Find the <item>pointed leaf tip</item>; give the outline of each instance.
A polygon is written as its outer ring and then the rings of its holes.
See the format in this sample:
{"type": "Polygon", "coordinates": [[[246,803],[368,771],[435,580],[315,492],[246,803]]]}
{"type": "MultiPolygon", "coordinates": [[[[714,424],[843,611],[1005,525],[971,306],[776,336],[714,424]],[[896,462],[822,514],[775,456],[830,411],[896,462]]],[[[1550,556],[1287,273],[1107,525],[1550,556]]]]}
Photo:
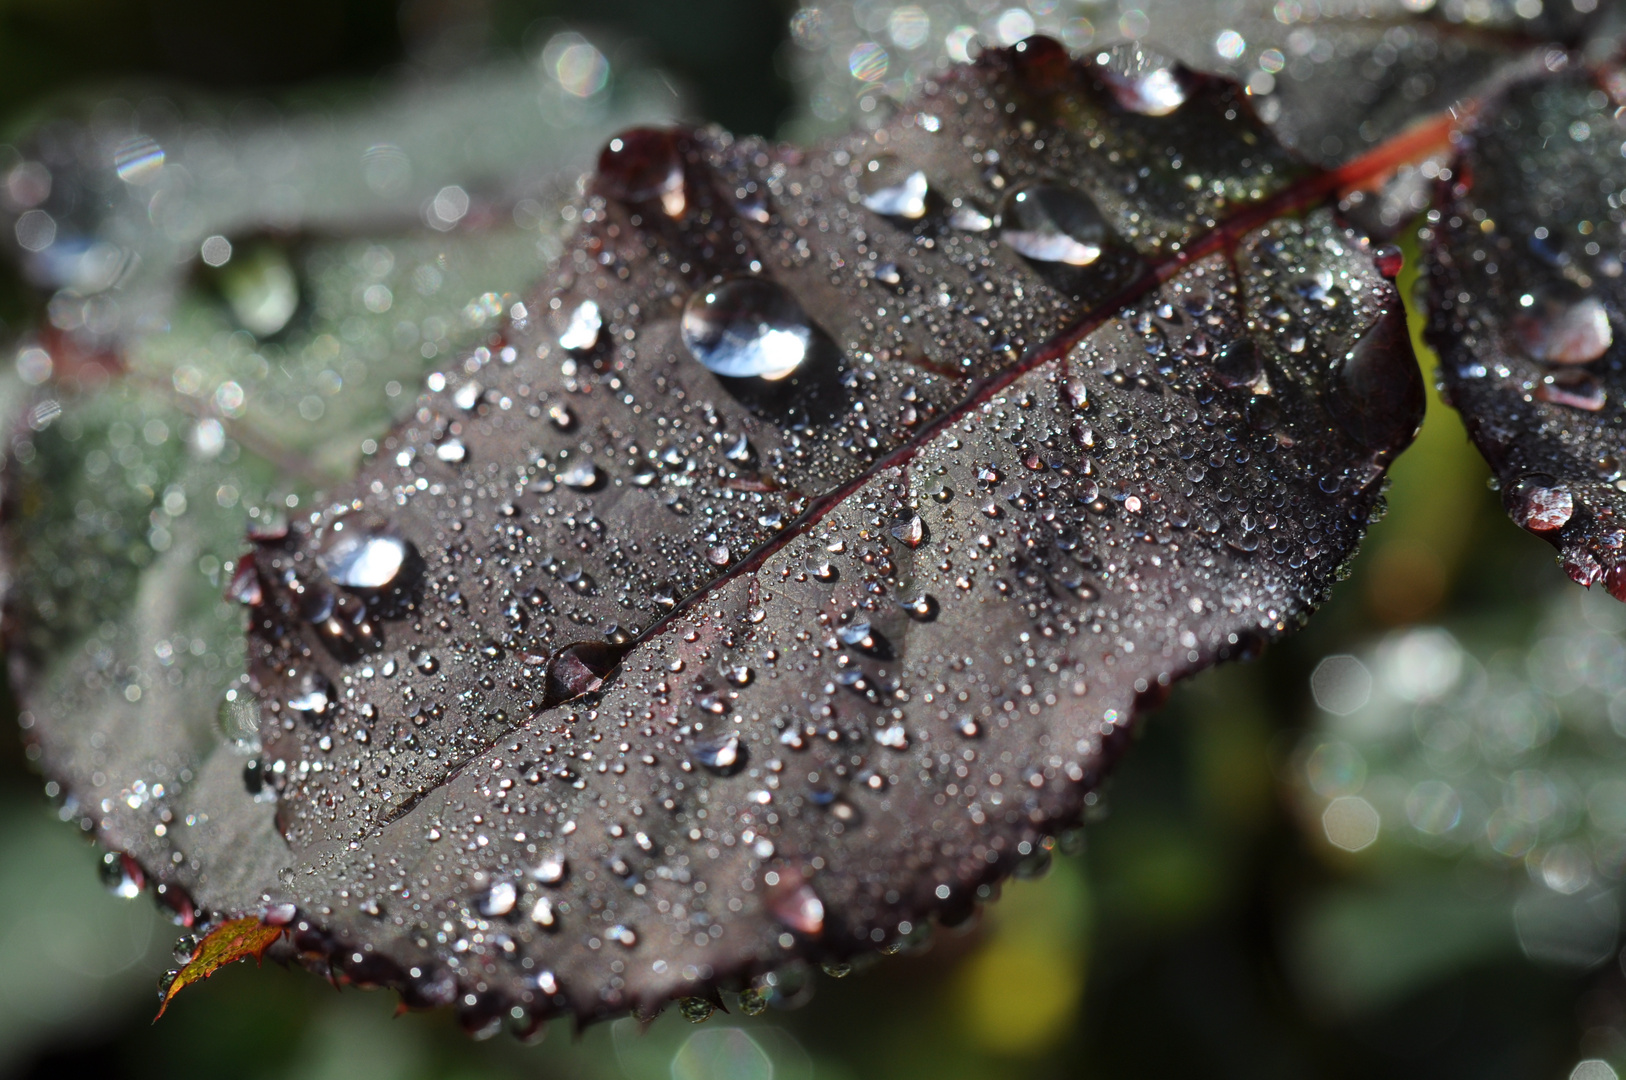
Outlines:
{"type": "Polygon", "coordinates": [[[184,987],[208,978],[223,966],[248,957],[260,960],[266,951],[284,932],[284,927],[266,925],[257,917],[251,916],[223,923],[204,938],[189,961],[168,985],[154,1022],[161,1018],[172,1000],[184,987]]]}

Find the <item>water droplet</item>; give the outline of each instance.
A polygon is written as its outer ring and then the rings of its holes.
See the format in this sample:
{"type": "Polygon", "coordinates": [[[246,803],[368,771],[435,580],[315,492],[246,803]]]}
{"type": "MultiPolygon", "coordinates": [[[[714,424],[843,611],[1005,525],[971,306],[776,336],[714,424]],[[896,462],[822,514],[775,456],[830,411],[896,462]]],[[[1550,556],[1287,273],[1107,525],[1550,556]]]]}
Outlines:
{"type": "Polygon", "coordinates": [[[461,440],[454,438],[450,438],[438,444],[435,448],[435,455],[438,460],[451,464],[456,464],[465,461],[467,457],[467,449],[461,440]]]}
{"type": "Polygon", "coordinates": [[[1520,510],[1520,525],[1533,532],[1542,533],[1557,531],[1565,526],[1573,515],[1574,507],[1572,494],[1566,489],[1550,487],[1534,487],[1524,490],[1520,510]]]}
{"type": "Polygon", "coordinates": [[[568,319],[565,330],[561,333],[558,340],[561,347],[569,351],[584,352],[596,346],[602,325],[600,310],[596,302],[592,300],[586,300],[577,306],[568,319]]]}
{"type": "Polygon", "coordinates": [[[758,988],[751,987],[741,991],[738,998],[739,1008],[745,1016],[756,1016],[762,1014],[769,1005],[770,993],[758,988]]]}
{"type": "Polygon", "coordinates": [[[561,855],[552,854],[544,857],[530,872],[530,876],[541,884],[550,885],[555,885],[562,882],[567,872],[567,862],[561,855]]]}
{"type": "Polygon", "coordinates": [[[548,897],[541,897],[535,902],[530,911],[529,916],[533,923],[545,930],[554,930],[557,926],[557,918],[552,900],[548,897]]]}
{"type": "Polygon", "coordinates": [[[610,140],[600,155],[598,166],[599,183],[607,194],[620,201],[634,203],[658,200],[666,214],[675,218],[682,215],[686,207],[682,149],[679,133],[668,129],[639,128],[627,131],[610,140]]]}
{"type": "Polygon", "coordinates": [[[620,651],[606,644],[584,642],[562,648],[550,662],[546,679],[548,704],[556,704],[597,690],[620,658],[620,651]]]}
{"type": "Polygon", "coordinates": [[[720,375],[737,378],[756,377],[773,382],[793,374],[807,356],[812,338],[812,326],[795,300],[781,285],[761,277],[722,278],[691,296],[685,306],[681,324],[682,339],[692,355],[708,369],[720,375]]]}
{"type": "Polygon", "coordinates": [[[99,870],[104,884],[114,895],[124,899],[133,899],[141,893],[145,883],[144,876],[138,864],[128,856],[114,852],[108,852],[103,855],[99,870]]]}
{"type": "Polygon", "coordinates": [[[479,900],[477,906],[481,915],[488,918],[505,916],[513,910],[517,902],[518,894],[516,887],[510,882],[496,882],[479,900]]]}
{"type": "Polygon", "coordinates": [[[1515,316],[1514,327],[1525,350],[1533,359],[1550,364],[1585,364],[1602,357],[1613,343],[1613,334],[1607,311],[1597,297],[1587,296],[1578,298],[1565,291],[1551,289],[1531,299],[1529,308],[1515,316]]]}
{"type": "Polygon", "coordinates": [[[343,587],[358,589],[383,589],[397,578],[407,558],[408,550],[406,542],[391,532],[348,529],[334,534],[325,549],[318,557],[318,561],[331,580],[343,587]]]}
{"type": "Polygon", "coordinates": [[[473,411],[478,405],[484,390],[478,382],[471,381],[463,384],[454,392],[453,399],[457,407],[466,411],[473,411]]]}
{"type": "Polygon", "coordinates": [[[1402,250],[1396,245],[1384,245],[1375,250],[1373,255],[1374,264],[1380,275],[1389,280],[1397,279],[1404,266],[1404,256],[1402,250]]]}
{"type": "Polygon", "coordinates": [[[554,403],[548,407],[548,417],[555,427],[562,431],[571,430],[577,422],[573,413],[569,407],[561,403],[554,403]]]}
{"type": "Polygon", "coordinates": [[[860,175],[858,185],[863,205],[874,212],[886,216],[912,220],[921,218],[926,214],[929,185],[924,172],[910,169],[891,155],[883,155],[869,161],[860,175]]]}
{"type": "Polygon", "coordinates": [[[936,617],[938,606],[934,598],[924,592],[898,600],[898,606],[911,617],[921,621],[929,621],[936,617]]]}
{"type": "Polygon", "coordinates": [[[1229,389],[1254,385],[1263,374],[1263,365],[1256,345],[1252,339],[1244,337],[1228,344],[1217,352],[1213,360],[1212,369],[1218,381],[1229,389]]]}
{"type": "Polygon", "coordinates": [[[554,477],[558,483],[577,491],[592,491],[604,482],[604,474],[592,460],[580,460],[570,465],[554,477]]]}
{"type": "Polygon", "coordinates": [[[873,272],[875,280],[884,284],[896,286],[902,282],[902,275],[896,263],[890,262],[884,262],[876,265],[873,272]]]}
{"type": "Polygon", "coordinates": [[[1403,309],[1397,303],[1392,310],[1382,313],[1371,329],[1334,366],[1335,389],[1328,397],[1328,407],[1343,428],[1360,444],[1377,453],[1396,453],[1411,442],[1422,422],[1426,400],[1420,370],[1414,355],[1403,309]]]}
{"type": "Polygon", "coordinates": [[[228,688],[222,696],[218,707],[217,716],[220,729],[224,736],[240,743],[250,743],[257,737],[260,712],[258,700],[245,686],[228,688]]]}
{"type": "Polygon", "coordinates": [[[1172,114],[1187,101],[1187,91],[1176,71],[1165,65],[1127,72],[1104,70],[1103,76],[1117,103],[1125,110],[1147,116],[1157,117],[1172,114]]]}
{"type": "Polygon", "coordinates": [[[983,232],[993,228],[994,222],[992,218],[974,205],[966,204],[955,208],[949,213],[948,222],[951,228],[968,232],[983,232]]]}
{"type": "Polygon", "coordinates": [[[629,949],[635,946],[638,940],[636,932],[633,928],[618,923],[605,934],[607,938],[629,949]]]}
{"type": "Polygon", "coordinates": [[[729,547],[721,545],[709,547],[706,555],[708,563],[721,567],[728,565],[731,555],[729,547]]]}
{"type": "Polygon", "coordinates": [[[1038,185],[1017,192],[1008,200],[1001,240],[1020,254],[1035,261],[1087,267],[1100,257],[1107,237],[1107,225],[1095,206],[1081,195],[1058,187],[1038,185]]]}
{"type": "Polygon", "coordinates": [[[824,905],[798,870],[786,868],[775,871],[768,871],[764,876],[767,908],[779,922],[794,931],[809,937],[817,937],[823,933],[824,905]]]}
{"type": "Polygon", "coordinates": [[[895,520],[890,528],[891,535],[911,548],[917,547],[923,540],[925,531],[923,522],[919,515],[914,513],[906,513],[895,520]]]}
{"type": "Polygon", "coordinates": [[[686,1020],[694,1024],[702,1023],[709,1019],[715,1012],[715,1007],[711,1002],[699,997],[686,997],[678,1000],[678,1009],[681,1016],[686,1020]]]}
{"type": "Polygon", "coordinates": [[[325,714],[331,700],[331,684],[321,672],[307,670],[294,680],[294,688],[287,702],[288,707],[296,712],[312,716],[319,716],[325,714]]]}
{"type": "Polygon", "coordinates": [[[730,731],[724,736],[696,743],[694,750],[694,757],[697,762],[708,769],[723,775],[730,775],[743,767],[746,755],[738,734],[730,731]]]}

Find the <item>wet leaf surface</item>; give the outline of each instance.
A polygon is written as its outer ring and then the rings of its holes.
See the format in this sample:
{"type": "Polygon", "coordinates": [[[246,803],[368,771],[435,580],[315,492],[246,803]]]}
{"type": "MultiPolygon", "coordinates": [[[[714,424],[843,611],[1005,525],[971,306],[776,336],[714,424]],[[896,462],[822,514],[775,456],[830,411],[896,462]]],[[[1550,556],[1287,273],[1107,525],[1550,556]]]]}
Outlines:
{"type": "Polygon", "coordinates": [[[1554,544],[1567,573],[1582,585],[1602,584],[1618,598],[1626,599],[1626,467],[1622,464],[1626,352],[1619,335],[1622,324],[1621,191],[1626,188],[1622,125],[1616,116],[1617,73],[1583,71],[1517,86],[1483,110],[1463,151],[1456,183],[1435,227],[1429,287],[1433,316],[1431,336],[1440,349],[1443,383],[1499,480],[1504,504],[1514,522],[1554,544]]]}
{"type": "MultiPolygon", "coordinates": [[[[963,918],[1007,876],[1046,859],[1145,710],[1174,680],[1292,630],[1326,594],[1377,505],[1384,467],[1421,421],[1422,391],[1398,299],[1366,246],[1323,205],[1345,178],[1308,169],[1277,147],[1235,86],[1181,70],[1134,46],[1086,64],[1038,38],[945,75],[887,126],[809,153],[707,131],[636,129],[606,147],[556,274],[434,372],[407,422],[375,442],[359,475],[308,512],[256,516],[250,551],[213,581],[248,612],[247,683],[224,661],[213,683],[234,741],[221,745],[190,700],[169,744],[142,744],[141,710],[63,727],[43,700],[24,718],[86,826],[209,913],[294,910],[291,945],[310,963],[354,983],[396,985],[411,1005],[458,1005],[471,1028],[653,1007],[802,960],[842,961],[963,918]]],[[[43,490],[82,451],[55,421],[28,436],[12,529],[73,549],[43,490]]],[[[185,680],[120,680],[112,649],[87,628],[85,697],[121,687],[132,706],[185,680]]],[[[133,496],[108,561],[151,527],[157,477],[133,496]]],[[[35,618],[65,594],[52,575],[36,575],[35,618]]],[[[112,461],[122,461],[116,395],[105,396],[112,461]]],[[[198,588],[199,618],[230,621],[198,588]]],[[[154,604],[189,595],[146,581],[154,604]]],[[[74,625],[108,626],[98,607],[74,625]]]]}
{"type": "Polygon", "coordinates": [[[177,994],[187,986],[207,978],[225,965],[251,957],[258,960],[285,934],[285,928],[264,923],[256,915],[224,922],[207,934],[198,944],[189,962],[176,973],[166,988],[156,1019],[161,1018],[177,994]]]}

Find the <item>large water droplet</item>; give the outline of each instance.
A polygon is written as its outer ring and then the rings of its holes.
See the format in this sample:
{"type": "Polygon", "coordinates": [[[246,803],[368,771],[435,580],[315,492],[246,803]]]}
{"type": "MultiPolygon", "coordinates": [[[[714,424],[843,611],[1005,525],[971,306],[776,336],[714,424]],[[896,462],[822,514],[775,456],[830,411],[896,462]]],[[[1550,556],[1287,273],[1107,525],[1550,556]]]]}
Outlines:
{"type": "Polygon", "coordinates": [[[1533,359],[1550,364],[1585,364],[1602,357],[1613,343],[1613,333],[1605,306],[1594,296],[1570,297],[1553,289],[1541,294],[1521,296],[1520,303],[1526,307],[1514,320],[1515,329],[1525,350],[1533,359]]]}
{"type": "Polygon", "coordinates": [[[382,589],[397,578],[406,559],[408,550],[405,540],[389,532],[352,529],[337,533],[317,559],[331,580],[344,587],[359,589],[382,589]]]}
{"type": "Polygon", "coordinates": [[[886,216],[914,220],[922,217],[926,214],[929,185],[924,172],[910,169],[892,155],[883,155],[867,162],[859,178],[858,185],[864,206],[874,212],[886,216]]]}
{"type": "Polygon", "coordinates": [[[1058,187],[1039,185],[1016,192],[1007,203],[1001,240],[1020,254],[1037,261],[1087,267],[1100,257],[1107,237],[1107,225],[1095,206],[1081,195],[1058,187]]]}
{"type": "Polygon", "coordinates": [[[744,766],[745,754],[738,733],[730,732],[722,736],[697,743],[694,750],[694,759],[701,765],[708,769],[723,775],[729,775],[744,766]]]}
{"type": "Polygon", "coordinates": [[[799,871],[787,868],[765,873],[767,910],[782,924],[794,931],[809,937],[816,937],[823,933],[824,905],[799,871]]]}
{"type": "Polygon", "coordinates": [[[610,140],[600,155],[598,166],[600,184],[608,195],[621,201],[637,203],[658,199],[667,215],[675,218],[681,216],[686,207],[682,153],[679,133],[665,129],[640,128],[627,131],[610,140]]]}
{"type": "Polygon", "coordinates": [[[556,704],[597,690],[620,658],[620,651],[608,645],[591,642],[584,642],[561,649],[550,662],[547,674],[547,705],[556,704]]]}
{"type": "Polygon", "coordinates": [[[504,881],[493,884],[490,888],[480,899],[477,906],[481,915],[488,918],[505,916],[513,910],[518,898],[517,890],[512,883],[504,881]]]}
{"type": "Polygon", "coordinates": [[[1166,116],[1181,108],[1189,94],[1180,75],[1169,60],[1135,45],[1117,47],[1109,65],[1100,69],[1102,76],[1118,105],[1128,111],[1148,116],[1166,116]]]}
{"type": "Polygon", "coordinates": [[[287,701],[288,707],[294,711],[311,716],[319,716],[326,713],[331,699],[331,685],[327,678],[319,672],[308,670],[294,680],[294,687],[287,701]]]}
{"type": "Polygon", "coordinates": [[[1212,369],[1219,382],[1229,388],[1249,386],[1257,382],[1263,372],[1263,367],[1256,344],[1251,338],[1242,338],[1228,344],[1218,351],[1213,360],[1212,369]]]}
{"type": "Polygon", "coordinates": [[[782,379],[793,373],[806,358],[812,339],[812,326],[794,298],[779,284],[760,277],[723,278],[689,297],[681,321],[682,340],[693,356],[711,371],[724,376],[738,378],[755,377],[771,381],[782,379]]]}
{"type": "Polygon", "coordinates": [[[1426,400],[1420,370],[1416,361],[1403,309],[1397,301],[1340,360],[1335,362],[1333,391],[1327,397],[1329,411],[1356,441],[1373,451],[1392,454],[1408,446],[1422,423],[1426,400]]]}

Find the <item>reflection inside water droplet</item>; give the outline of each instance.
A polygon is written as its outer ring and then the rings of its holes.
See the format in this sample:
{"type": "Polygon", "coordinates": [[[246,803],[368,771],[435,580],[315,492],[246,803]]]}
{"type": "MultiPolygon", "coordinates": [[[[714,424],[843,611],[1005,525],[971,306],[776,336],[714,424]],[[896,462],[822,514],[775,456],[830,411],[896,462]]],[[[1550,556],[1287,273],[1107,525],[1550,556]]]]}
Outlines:
{"type": "Polygon", "coordinates": [[[708,369],[720,375],[738,378],[755,377],[771,381],[782,379],[794,372],[806,358],[812,338],[812,326],[793,297],[782,287],[767,279],[750,277],[721,279],[689,298],[681,322],[682,339],[692,355],[708,369]]]}
{"type": "Polygon", "coordinates": [[[319,563],[334,582],[344,587],[360,589],[379,589],[388,586],[398,575],[406,559],[407,549],[405,541],[390,533],[349,530],[338,534],[318,557],[319,563]]]}
{"type": "Polygon", "coordinates": [[[580,352],[592,349],[597,343],[602,324],[599,307],[594,300],[586,300],[576,307],[571,315],[564,331],[558,339],[561,347],[567,350],[580,352]]]}
{"type": "Polygon", "coordinates": [[[1106,223],[1095,206],[1082,196],[1062,188],[1040,185],[1016,192],[1007,203],[1004,227],[1000,234],[1002,241],[1020,254],[1035,261],[1087,267],[1100,257],[1107,233],[1106,223]]]}
{"type": "Polygon", "coordinates": [[[1554,289],[1538,295],[1526,295],[1519,300],[1524,309],[1514,318],[1515,329],[1527,354],[1534,359],[1548,364],[1585,364],[1602,357],[1613,343],[1613,333],[1605,306],[1594,296],[1574,298],[1554,289]]]}

